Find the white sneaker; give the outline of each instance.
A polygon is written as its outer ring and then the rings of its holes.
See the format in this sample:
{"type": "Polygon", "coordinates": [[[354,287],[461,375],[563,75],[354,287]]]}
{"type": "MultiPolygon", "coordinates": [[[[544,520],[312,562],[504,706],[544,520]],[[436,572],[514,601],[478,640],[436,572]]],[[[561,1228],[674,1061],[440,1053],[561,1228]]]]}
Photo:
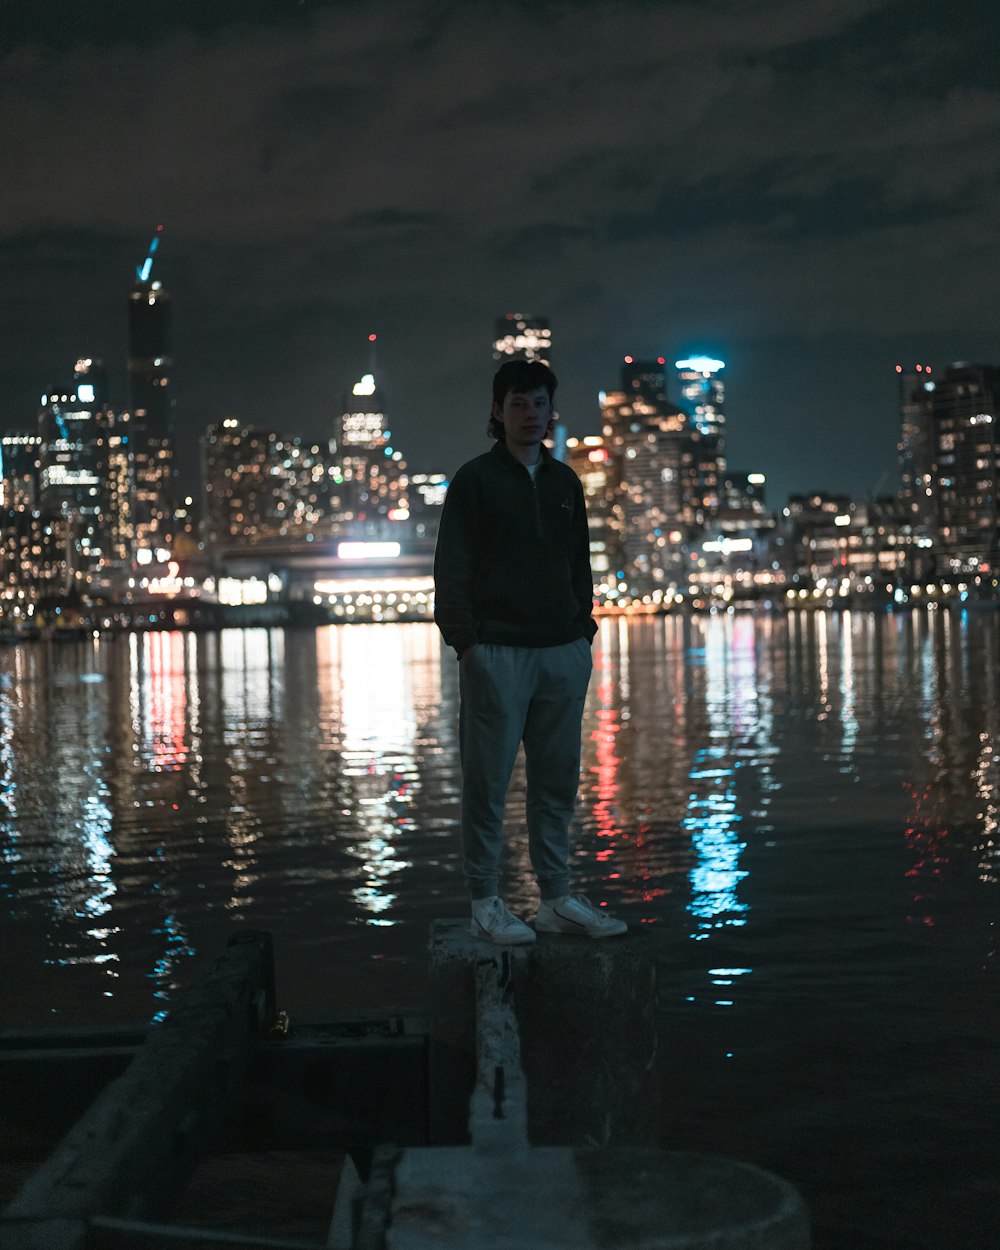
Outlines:
{"type": "Polygon", "coordinates": [[[626,923],[595,907],[584,894],[576,894],[540,903],[535,925],[537,932],[573,934],[595,938],[601,938],[624,934],[629,929],[626,923]]]}
{"type": "Polygon", "coordinates": [[[482,900],[475,900],[472,905],[471,935],[496,944],[513,945],[527,944],[535,941],[536,936],[533,930],[510,911],[500,897],[495,896],[482,900]]]}

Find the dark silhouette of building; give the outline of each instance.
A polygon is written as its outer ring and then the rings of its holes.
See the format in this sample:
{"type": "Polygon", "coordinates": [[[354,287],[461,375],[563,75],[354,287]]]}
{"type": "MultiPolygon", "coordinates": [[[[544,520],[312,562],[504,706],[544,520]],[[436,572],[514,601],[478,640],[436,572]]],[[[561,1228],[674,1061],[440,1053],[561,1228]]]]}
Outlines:
{"type": "Polygon", "coordinates": [[[933,397],[935,388],[931,366],[919,364],[912,367],[896,366],[899,394],[900,430],[898,449],[900,472],[899,500],[910,524],[917,526],[930,526],[934,523],[935,507],[934,494],[933,397]]]}
{"type": "Polygon", "coordinates": [[[130,393],[132,453],[134,472],[134,532],[136,549],[169,549],[174,523],[173,397],[171,387],[172,359],[170,353],[170,297],[160,281],[152,279],[152,270],[162,228],[158,226],[143,264],[137,268],[128,303],[128,366],[130,393]]]}

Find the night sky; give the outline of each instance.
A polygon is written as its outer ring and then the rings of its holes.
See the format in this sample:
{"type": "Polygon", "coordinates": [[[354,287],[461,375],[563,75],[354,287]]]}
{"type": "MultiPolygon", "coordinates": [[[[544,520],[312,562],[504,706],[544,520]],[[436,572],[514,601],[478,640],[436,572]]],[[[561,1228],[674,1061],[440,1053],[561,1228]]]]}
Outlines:
{"type": "Polygon", "coordinates": [[[493,321],[506,310],[551,317],[560,412],[571,433],[597,432],[597,391],[614,388],[623,354],[678,356],[704,350],[728,361],[729,465],[768,473],[771,505],[795,490],[891,491],[896,487],[896,363],[999,362],[1000,16],[993,0],[885,3],[878,0],[700,0],[696,3],[284,3],[253,0],[3,3],[0,21],[0,426],[33,427],[39,394],[65,381],[78,355],[102,356],[112,369],[113,399],[125,405],[125,295],[157,223],[165,225],[154,273],[172,293],[179,458],[190,467],[204,425],[227,415],[310,438],[328,438],[341,392],[367,368],[368,332],[379,333],[379,366],[396,444],[414,469],[449,471],[485,446],[493,321]]]}

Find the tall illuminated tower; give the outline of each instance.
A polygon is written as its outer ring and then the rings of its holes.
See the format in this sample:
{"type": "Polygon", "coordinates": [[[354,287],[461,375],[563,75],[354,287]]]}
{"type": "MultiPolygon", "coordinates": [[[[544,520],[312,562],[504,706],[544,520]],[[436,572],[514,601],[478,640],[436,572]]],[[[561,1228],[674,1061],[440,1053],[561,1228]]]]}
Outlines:
{"type": "Polygon", "coordinates": [[[384,528],[384,522],[408,518],[408,479],[401,453],[394,449],[382,395],[376,382],[375,361],[375,334],[369,336],[370,350],[370,368],[343,398],[335,421],[331,450],[343,479],[342,493],[346,520],[358,528],[375,533],[384,528]]]}
{"type": "Polygon", "coordinates": [[[698,510],[705,516],[715,511],[721,503],[722,485],[726,470],[725,443],[725,362],[706,356],[693,356],[675,361],[676,376],[680,394],[680,403],[688,418],[698,481],[698,510]]]}
{"type": "Polygon", "coordinates": [[[932,431],[934,381],[930,365],[918,364],[909,368],[897,364],[896,371],[899,389],[900,428],[898,447],[900,474],[899,499],[911,524],[924,525],[932,523],[934,512],[934,489],[932,431]]]}
{"type": "Polygon", "coordinates": [[[135,482],[135,542],[138,550],[168,549],[173,529],[173,401],[170,385],[172,362],[170,354],[170,297],[161,282],[152,278],[152,269],[162,230],[158,225],[144,262],[136,269],[136,279],[129,292],[128,315],[128,359],[135,482]]]}
{"type": "Polygon", "coordinates": [[[627,585],[640,594],[680,583],[683,577],[682,530],[695,523],[690,425],[686,414],[666,399],[665,359],[637,360],[628,355],[622,367],[620,390],[600,393],[602,436],[613,466],[610,514],[607,543],[611,553],[611,533],[618,537],[613,568],[619,570],[627,585]]]}
{"type": "Polygon", "coordinates": [[[158,441],[172,436],[172,397],[170,389],[170,374],[173,362],[170,356],[170,328],[171,316],[170,297],[161,282],[152,278],[152,269],[162,230],[160,225],[152,240],[145,261],[136,270],[136,279],[129,293],[128,316],[128,359],[130,400],[134,429],[158,441]]]}
{"type": "Polygon", "coordinates": [[[681,398],[681,405],[691,417],[694,427],[706,435],[724,436],[725,426],[725,391],[724,380],[725,362],[705,356],[694,356],[674,362],[681,398]]]}
{"type": "Polygon", "coordinates": [[[502,361],[519,358],[551,365],[552,337],[550,321],[544,317],[519,313],[509,313],[498,318],[496,323],[493,346],[493,360],[502,361]]]}

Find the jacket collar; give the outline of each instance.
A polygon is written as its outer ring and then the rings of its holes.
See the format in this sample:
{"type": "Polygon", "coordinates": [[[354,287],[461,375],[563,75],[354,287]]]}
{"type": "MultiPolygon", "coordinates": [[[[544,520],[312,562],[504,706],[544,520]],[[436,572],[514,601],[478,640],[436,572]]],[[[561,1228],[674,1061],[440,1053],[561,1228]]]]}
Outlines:
{"type": "MultiPolygon", "coordinates": [[[[490,453],[496,455],[501,462],[510,467],[518,469],[525,469],[524,465],[508,451],[505,442],[501,439],[497,439],[490,453]]],[[[552,463],[553,458],[548,448],[542,443],[540,450],[539,466],[547,467],[552,463]]]]}

